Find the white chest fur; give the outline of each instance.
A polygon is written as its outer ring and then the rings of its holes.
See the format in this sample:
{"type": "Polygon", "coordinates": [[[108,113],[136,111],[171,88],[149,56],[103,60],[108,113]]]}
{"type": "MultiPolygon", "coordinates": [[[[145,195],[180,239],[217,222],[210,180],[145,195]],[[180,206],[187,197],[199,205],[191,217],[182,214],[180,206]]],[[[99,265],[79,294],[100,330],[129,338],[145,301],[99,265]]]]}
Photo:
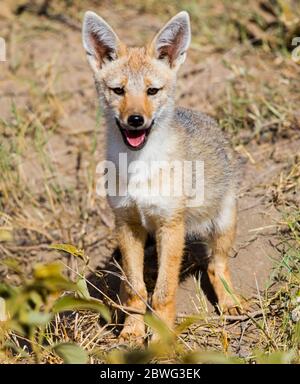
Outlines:
{"type": "Polygon", "coordinates": [[[169,195],[167,191],[159,188],[158,181],[163,173],[169,171],[170,164],[176,151],[176,138],[161,129],[151,132],[148,141],[143,149],[139,151],[130,151],[124,144],[119,132],[112,132],[108,139],[107,157],[109,161],[113,162],[117,170],[116,175],[118,178],[119,187],[115,196],[108,196],[109,202],[113,209],[130,207],[135,206],[139,212],[141,220],[144,226],[149,229],[151,220],[155,216],[166,217],[170,217],[180,203],[179,199],[169,195]]]}

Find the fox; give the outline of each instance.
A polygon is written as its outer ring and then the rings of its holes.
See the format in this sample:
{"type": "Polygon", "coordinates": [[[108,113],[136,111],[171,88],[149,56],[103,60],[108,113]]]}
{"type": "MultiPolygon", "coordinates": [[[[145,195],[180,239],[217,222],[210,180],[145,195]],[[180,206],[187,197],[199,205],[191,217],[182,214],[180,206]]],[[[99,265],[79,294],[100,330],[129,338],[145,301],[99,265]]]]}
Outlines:
{"type": "MultiPolygon", "coordinates": [[[[153,311],[168,327],[173,328],[176,318],[176,295],[179,283],[180,271],[187,239],[204,239],[210,250],[207,273],[217,298],[220,311],[234,315],[240,312],[234,293],[228,266],[228,257],[235,240],[237,221],[237,167],[234,154],[229,142],[215,120],[203,113],[175,106],[176,81],[179,68],[184,63],[191,40],[191,30],[189,14],[185,11],[180,12],[170,19],[148,44],[142,47],[131,47],[122,42],[109,24],[94,12],[88,10],[83,17],[82,39],[88,62],[92,70],[98,97],[104,113],[106,124],[106,158],[116,165],[117,173],[122,177],[122,170],[117,160],[120,153],[126,154],[128,163],[133,166],[134,171],[124,180],[128,187],[134,182],[138,187],[132,192],[107,197],[115,216],[115,230],[122,261],[122,266],[126,279],[121,282],[120,297],[123,305],[133,311],[126,315],[120,340],[143,342],[146,334],[144,317],[149,301],[153,311]],[[148,172],[135,165],[139,162],[148,165],[158,160],[168,165],[174,161],[199,161],[203,166],[203,197],[200,204],[190,204],[191,196],[186,194],[177,194],[150,196],[145,193],[145,185],[151,183],[165,184],[165,179],[158,171],[148,172]],[[144,256],[146,239],[150,235],[155,238],[157,254],[158,272],[155,287],[150,301],[144,279],[144,256]]],[[[191,178],[199,177],[191,169],[191,178]]],[[[173,182],[177,178],[172,174],[173,182]]]]}

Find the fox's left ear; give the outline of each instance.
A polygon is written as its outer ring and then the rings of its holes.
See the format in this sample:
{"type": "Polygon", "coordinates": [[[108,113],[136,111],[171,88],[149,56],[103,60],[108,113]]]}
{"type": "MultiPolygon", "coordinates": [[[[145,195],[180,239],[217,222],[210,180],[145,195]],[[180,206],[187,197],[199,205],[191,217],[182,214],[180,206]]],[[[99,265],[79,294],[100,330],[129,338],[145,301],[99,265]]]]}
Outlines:
{"type": "Polygon", "coordinates": [[[184,61],[186,56],[186,52],[189,46],[191,40],[191,36],[190,21],[188,13],[186,11],[182,11],[173,17],[159,32],[155,37],[152,42],[150,48],[153,55],[158,59],[163,60],[167,60],[171,67],[177,69],[184,61]]]}

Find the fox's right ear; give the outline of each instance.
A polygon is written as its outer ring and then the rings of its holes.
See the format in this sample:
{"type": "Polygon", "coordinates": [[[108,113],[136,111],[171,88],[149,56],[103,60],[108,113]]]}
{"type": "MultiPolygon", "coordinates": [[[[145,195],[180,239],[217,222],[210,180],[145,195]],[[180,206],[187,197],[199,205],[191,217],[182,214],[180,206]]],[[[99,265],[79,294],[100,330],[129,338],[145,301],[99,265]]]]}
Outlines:
{"type": "Polygon", "coordinates": [[[85,49],[87,54],[88,60],[93,70],[96,71],[107,61],[112,61],[117,59],[118,55],[118,50],[121,45],[121,43],[115,32],[113,30],[102,18],[95,13],[88,10],[85,14],[83,22],[82,35],[83,45],[85,49]]]}

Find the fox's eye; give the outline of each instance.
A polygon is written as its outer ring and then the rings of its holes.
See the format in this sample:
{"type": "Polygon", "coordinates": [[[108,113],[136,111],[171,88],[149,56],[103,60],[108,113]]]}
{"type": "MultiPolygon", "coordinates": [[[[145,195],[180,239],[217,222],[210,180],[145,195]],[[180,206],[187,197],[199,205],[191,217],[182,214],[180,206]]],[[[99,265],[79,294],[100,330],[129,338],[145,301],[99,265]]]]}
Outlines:
{"type": "Polygon", "coordinates": [[[158,88],[148,88],[147,93],[149,95],[153,95],[157,94],[160,89],[158,88]]]}
{"type": "Polygon", "coordinates": [[[125,91],[124,88],[118,87],[114,88],[112,88],[112,90],[115,94],[120,95],[124,95],[125,91]]]}

